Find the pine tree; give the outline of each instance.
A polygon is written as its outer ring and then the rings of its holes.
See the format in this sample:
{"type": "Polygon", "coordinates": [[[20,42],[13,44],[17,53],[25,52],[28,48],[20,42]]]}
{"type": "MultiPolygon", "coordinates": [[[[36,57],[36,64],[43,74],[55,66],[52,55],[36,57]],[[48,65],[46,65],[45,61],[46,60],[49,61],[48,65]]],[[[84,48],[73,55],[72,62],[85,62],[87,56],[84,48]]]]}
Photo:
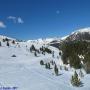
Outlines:
{"type": "Polygon", "coordinates": [[[48,69],[50,69],[50,63],[48,63],[48,69]]]}
{"type": "Polygon", "coordinates": [[[71,79],[71,83],[74,87],[75,86],[79,87],[81,84],[81,82],[76,71],[75,72],[71,79]]]}
{"type": "Polygon", "coordinates": [[[52,63],[50,64],[54,65],[54,61],[53,60],[49,62],[52,63]]]}
{"type": "Polygon", "coordinates": [[[52,57],[54,58],[54,50],[52,53],[52,57]]]}
{"type": "Polygon", "coordinates": [[[50,63],[46,63],[45,66],[46,69],[50,69],[50,63]]]}
{"type": "Polygon", "coordinates": [[[34,45],[33,44],[30,48],[30,52],[31,52],[36,50],[34,45]]]}
{"type": "Polygon", "coordinates": [[[7,43],[8,48],[10,46],[8,40],[7,43]]]}
{"type": "Polygon", "coordinates": [[[47,70],[48,68],[48,64],[46,62],[45,67],[47,70]]]}
{"type": "Polygon", "coordinates": [[[61,56],[61,52],[59,52],[59,56],[61,56]]]}
{"type": "Polygon", "coordinates": [[[45,52],[43,52],[43,55],[45,55],[45,52]]]}
{"type": "Polygon", "coordinates": [[[5,39],[1,40],[4,42],[5,42],[5,39]]]}
{"type": "Polygon", "coordinates": [[[44,65],[44,61],[42,59],[40,62],[40,65],[44,65]]]}
{"type": "Polygon", "coordinates": [[[37,55],[36,50],[34,54],[37,58],[37,55]]]}
{"type": "Polygon", "coordinates": [[[10,40],[8,38],[4,38],[6,39],[4,40],[8,42],[10,40]]]}
{"type": "Polygon", "coordinates": [[[13,39],[12,44],[15,44],[15,40],[14,41],[13,39]]]}
{"type": "Polygon", "coordinates": [[[54,69],[55,75],[58,76],[58,69],[56,64],[55,63],[54,69]]]}
{"type": "Polygon", "coordinates": [[[0,46],[2,46],[1,43],[0,41],[0,46]]]}

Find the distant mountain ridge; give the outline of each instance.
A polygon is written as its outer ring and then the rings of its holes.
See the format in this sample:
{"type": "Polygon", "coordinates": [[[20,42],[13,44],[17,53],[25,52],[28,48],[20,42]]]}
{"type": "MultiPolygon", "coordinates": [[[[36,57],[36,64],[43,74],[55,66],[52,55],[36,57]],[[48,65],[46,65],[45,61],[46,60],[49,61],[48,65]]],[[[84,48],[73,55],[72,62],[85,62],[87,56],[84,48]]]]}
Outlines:
{"type": "Polygon", "coordinates": [[[26,42],[31,43],[29,42],[35,43],[48,44],[55,41],[60,40],[60,38],[55,38],[57,37],[53,38],[43,38],[45,39],[41,38],[36,40],[29,40],[26,42]]]}
{"type": "Polygon", "coordinates": [[[15,38],[7,37],[9,36],[0,35],[0,40],[6,39],[6,38],[12,41],[13,40],[17,40],[15,38]]]}
{"type": "Polygon", "coordinates": [[[90,40],[90,28],[86,28],[77,30],[76,31],[71,33],[71,35],[70,35],[67,37],[66,37],[65,41],[69,41],[80,40],[90,40]]]}
{"type": "MultiPolygon", "coordinates": [[[[59,38],[60,37],[48,38],[43,38],[45,39],[42,38],[34,40],[29,40],[25,41],[28,43],[32,43],[30,42],[35,43],[47,44],[51,44],[54,45],[55,43],[55,46],[58,42],[58,46],[60,42],[61,43],[64,41],[68,41],[66,42],[77,40],[90,40],[90,27],[86,28],[85,28],[77,30],[73,32],[69,35],[59,38]]],[[[7,38],[11,40],[17,40],[14,38],[9,37],[2,35],[0,35],[0,39],[4,39],[7,38]]],[[[22,39],[22,41],[23,41],[23,40],[22,39]]]]}

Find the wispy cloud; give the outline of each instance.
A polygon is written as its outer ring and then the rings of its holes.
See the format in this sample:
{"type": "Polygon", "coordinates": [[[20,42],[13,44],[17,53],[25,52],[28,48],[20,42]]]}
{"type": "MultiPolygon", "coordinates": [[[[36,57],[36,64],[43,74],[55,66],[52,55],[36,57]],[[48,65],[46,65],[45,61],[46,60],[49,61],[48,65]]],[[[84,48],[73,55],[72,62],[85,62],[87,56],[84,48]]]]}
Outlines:
{"type": "Polygon", "coordinates": [[[0,21],[0,28],[6,28],[6,24],[5,26],[4,22],[0,21]]]}
{"type": "MultiPolygon", "coordinates": [[[[12,20],[14,23],[23,24],[24,22],[22,18],[21,17],[9,16],[7,18],[8,20],[12,20]]],[[[2,21],[0,21],[0,28],[6,28],[6,26],[4,22],[2,21]]]]}
{"type": "Polygon", "coordinates": [[[25,22],[22,20],[23,19],[19,17],[18,19],[18,23],[23,24],[25,22]]]}
{"type": "Polygon", "coordinates": [[[9,16],[8,15],[7,19],[11,20],[15,23],[22,24],[24,23],[23,19],[21,17],[9,16]]]}
{"type": "Polygon", "coordinates": [[[10,16],[6,18],[9,19],[13,21],[15,24],[16,22],[16,17],[12,16],[10,16]]]}

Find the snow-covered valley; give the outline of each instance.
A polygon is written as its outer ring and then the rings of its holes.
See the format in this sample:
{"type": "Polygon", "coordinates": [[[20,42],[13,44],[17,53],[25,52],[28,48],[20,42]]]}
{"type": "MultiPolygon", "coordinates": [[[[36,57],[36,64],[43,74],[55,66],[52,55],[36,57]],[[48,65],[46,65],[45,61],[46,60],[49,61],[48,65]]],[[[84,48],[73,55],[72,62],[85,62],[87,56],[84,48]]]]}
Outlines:
{"type": "MultiPolygon", "coordinates": [[[[56,48],[51,46],[45,45],[45,47],[47,47],[53,51],[55,52],[55,56],[53,58],[51,54],[46,53],[45,55],[41,54],[38,54],[38,57],[35,57],[34,53],[31,53],[30,50],[30,46],[33,44],[37,49],[43,46],[44,45],[40,43],[30,42],[18,42],[19,44],[19,46],[15,44],[14,45],[10,43],[10,47],[6,46],[6,43],[1,41],[2,45],[1,47],[0,45],[0,88],[5,87],[16,87],[16,89],[13,89],[14,90],[90,90],[90,76],[89,74],[85,74],[85,75],[81,80],[83,84],[83,86],[81,87],[73,87],[70,82],[71,77],[74,72],[74,70],[68,67],[69,70],[67,72],[64,68],[64,66],[63,64],[60,56],[59,55],[59,49],[56,48]],[[55,61],[59,69],[59,74],[57,77],[54,73],[53,67],[51,70],[45,68],[45,66],[40,65],[40,60],[42,60],[46,62],[50,62],[51,60],[55,61]],[[60,70],[60,66],[62,66],[62,70],[60,70]],[[12,55],[17,55],[14,57],[12,57],[12,55]]],[[[12,90],[12,89],[4,89],[7,90],[12,90]]],[[[0,90],[4,90],[2,89],[0,89],[0,90]]]]}

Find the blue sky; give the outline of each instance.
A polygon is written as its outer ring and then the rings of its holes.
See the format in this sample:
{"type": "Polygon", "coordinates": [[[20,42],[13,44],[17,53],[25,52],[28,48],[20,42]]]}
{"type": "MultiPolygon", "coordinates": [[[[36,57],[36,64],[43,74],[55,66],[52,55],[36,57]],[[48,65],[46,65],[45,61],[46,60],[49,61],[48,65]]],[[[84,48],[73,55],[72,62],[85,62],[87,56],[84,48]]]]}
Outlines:
{"type": "Polygon", "coordinates": [[[73,31],[77,29],[88,27],[90,27],[90,0],[0,0],[0,34],[5,35],[12,37],[14,37],[20,39],[26,39],[24,40],[31,39],[51,37],[61,37],[69,34],[73,31]]]}

